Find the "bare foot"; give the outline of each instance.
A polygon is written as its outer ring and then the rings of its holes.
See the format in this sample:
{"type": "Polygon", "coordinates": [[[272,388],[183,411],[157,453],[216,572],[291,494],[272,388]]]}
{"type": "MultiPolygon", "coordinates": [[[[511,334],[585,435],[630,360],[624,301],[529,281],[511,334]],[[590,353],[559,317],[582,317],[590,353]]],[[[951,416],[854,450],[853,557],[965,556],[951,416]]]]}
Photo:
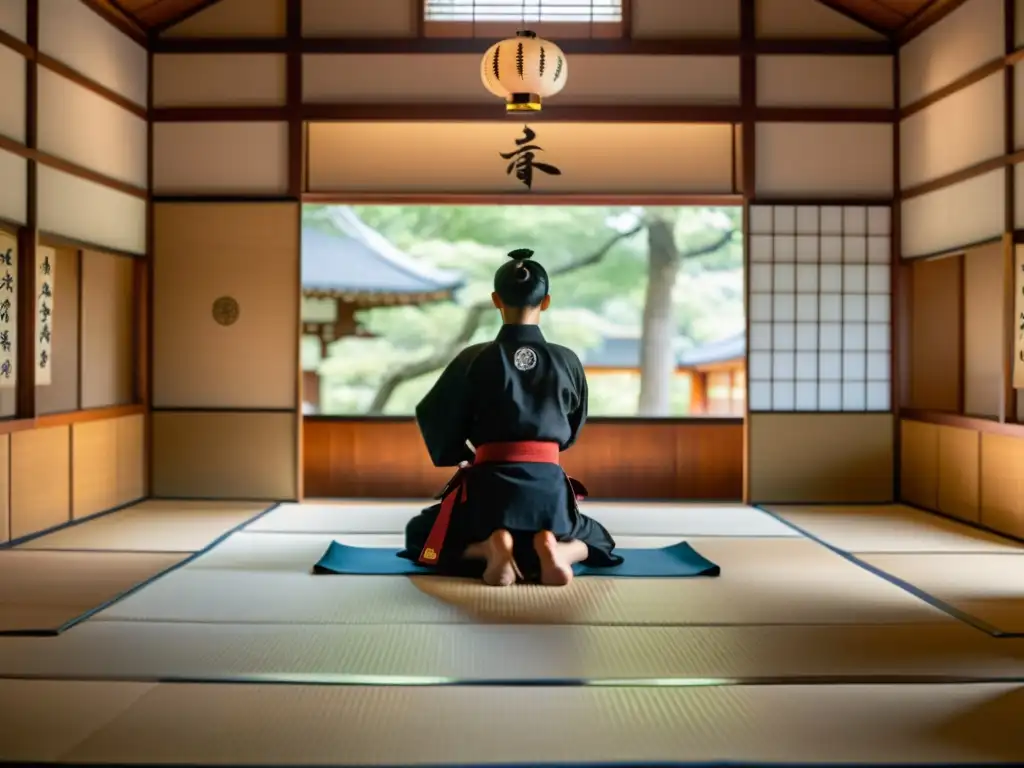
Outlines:
{"type": "Polygon", "coordinates": [[[573,578],[572,566],[563,560],[554,534],[549,531],[543,531],[536,534],[533,541],[535,550],[539,558],[541,570],[541,583],[550,586],[564,586],[569,584],[573,578]]]}
{"type": "Polygon", "coordinates": [[[517,570],[513,558],[513,539],[508,530],[497,530],[487,539],[487,564],[483,577],[484,583],[491,586],[508,586],[515,583],[517,575],[517,570]]]}

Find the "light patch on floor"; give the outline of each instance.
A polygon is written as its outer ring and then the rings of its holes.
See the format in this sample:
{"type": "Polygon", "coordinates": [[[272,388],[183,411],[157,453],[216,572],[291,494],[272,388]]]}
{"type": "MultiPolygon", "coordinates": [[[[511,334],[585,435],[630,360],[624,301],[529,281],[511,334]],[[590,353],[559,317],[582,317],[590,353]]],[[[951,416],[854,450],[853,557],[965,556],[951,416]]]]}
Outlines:
{"type": "Polygon", "coordinates": [[[722,567],[720,578],[668,579],[578,579],[563,590],[525,584],[509,590],[482,589],[473,581],[432,576],[397,578],[389,576],[310,576],[310,569],[332,540],[332,536],[238,533],[206,555],[100,614],[98,620],[170,621],[212,623],[294,623],[312,624],[473,623],[635,625],[940,623],[951,619],[940,611],[817,544],[803,539],[687,538],[696,550],[722,567]]]}
{"type": "Polygon", "coordinates": [[[20,545],[18,549],[49,550],[109,550],[132,551],[195,552],[205,547],[218,537],[252,519],[268,508],[269,504],[225,501],[185,501],[147,500],[110,514],[103,515],[34,539],[20,545]]]}
{"type": "Polygon", "coordinates": [[[925,552],[1024,553],[1024,544],[1010,539],[903,505],[790,506],[780,505],[765,505],[767,509],[815,537],[833,546],[852,553],[925,552]]]}

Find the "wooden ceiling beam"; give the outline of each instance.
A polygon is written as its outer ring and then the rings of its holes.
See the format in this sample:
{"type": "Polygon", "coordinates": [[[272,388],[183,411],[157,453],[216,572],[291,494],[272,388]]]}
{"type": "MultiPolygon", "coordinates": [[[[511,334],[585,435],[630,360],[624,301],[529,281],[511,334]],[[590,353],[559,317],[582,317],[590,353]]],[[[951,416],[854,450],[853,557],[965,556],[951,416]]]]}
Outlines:
{"type": "Polygon", "coordinates": [[[151,25],[149,30],[151,35],[156,36],[169,29],[196,15],[221,1],[219,0],[194,0],[179,12],[160,21],[151,25]]]}
{"type": "Polygon", "coordinates": [[[118,6],[113,5],[107,0],[80,0],[86,5],[121,31],[142,45],[146,45],[148,37],[147,30],[130,14],[125,14],[120,11],[118,6]]]}
{"type": "MultiPolygon", "coordinates": [[[[820,4],[900,44],[904,44],[961,6],[966,0],[924,0],[913,14],[907,13],[916,3],[897,4],[886,0],[815,0],[820,4]]],[[[161,33],[213,6],[222,0],[80,0],[137,41],[155,40],[161,33]]],[[[663,41],[665,48],[673,48],[672,41],[663,41]]]]}
{"type": "MultiPolygon", "coordinates": [[[[877,33],[889,38],[893,37],[896,32],[896,28],[883,25],[850,8],[847,3],[840,0],[817,0],[818,3],[877,33]]],[[[883,8],[888,8],[887,6],[879,5],[883,8]]]]}
{"type": "Polygon", "coordinates": [[[933,0],[924,6],[915,14],[907,22],[897,33],[896,38],[900,45],[905,44],[916,37],[963,5],[967,0],[933,0]]]}

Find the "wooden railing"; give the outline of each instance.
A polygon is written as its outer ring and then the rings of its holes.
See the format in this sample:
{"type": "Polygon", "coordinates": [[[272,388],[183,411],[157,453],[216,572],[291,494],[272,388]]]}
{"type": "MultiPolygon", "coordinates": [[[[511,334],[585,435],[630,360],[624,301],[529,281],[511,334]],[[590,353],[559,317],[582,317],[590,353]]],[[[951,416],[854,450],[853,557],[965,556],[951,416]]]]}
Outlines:
{"type": "MultiPolygon", "coordinates": [[[[578,443],[562,456],[565,470],[585,483],[594,498],[614,499],[739,501],[743,493],[743,420],[739,418],[698,418],[677,420],[594,420],[586,425],[578,443]]],[[[305,417],[303,446],[304,492],[307,498],[327,497],[426,498],[437,493],[451,474],[451,470],[432,467],[415,423],[410,419],[350,419],[326,417],[305,417]]]]}

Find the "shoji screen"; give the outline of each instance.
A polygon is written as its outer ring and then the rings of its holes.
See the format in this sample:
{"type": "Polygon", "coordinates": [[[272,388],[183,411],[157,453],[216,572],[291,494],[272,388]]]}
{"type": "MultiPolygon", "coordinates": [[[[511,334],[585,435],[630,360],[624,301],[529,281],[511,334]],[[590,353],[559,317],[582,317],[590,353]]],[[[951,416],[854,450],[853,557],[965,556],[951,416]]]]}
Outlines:
{"type": "Polygon", "coordinates": [[[749,394],[751,411],[792,412],[885,412],[891,410],[891,360],[890,209],[886,206],[752,206],[750,218],[751,244],[749,281],[749,394]]]}

